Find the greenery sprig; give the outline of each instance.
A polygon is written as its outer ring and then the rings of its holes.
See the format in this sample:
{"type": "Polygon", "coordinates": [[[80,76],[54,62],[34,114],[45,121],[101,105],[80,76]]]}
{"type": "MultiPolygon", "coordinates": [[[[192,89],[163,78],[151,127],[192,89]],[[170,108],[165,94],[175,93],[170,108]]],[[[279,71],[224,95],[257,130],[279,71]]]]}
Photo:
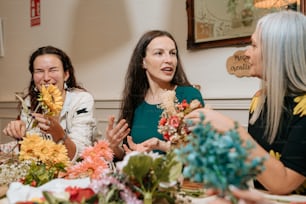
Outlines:
{"type": "MultiPolygon", "coordinates": [[[[168,196],[168,190],[164,191],[165,192],[161,191],[161,185],[164,184],[164,189],[171,189],[173,181],[175,185],[180,176],[182,167],[180,162],[178,162],[173,152],[169,152],[168,154],[164,155],[160,155],[152,153],[137,153],[136,151],[135,155],[130,154],[131,156],[125,157],[122,163],[119,163],[119,169],[122,169],[123,173],[129,178],[129,182],[133,184],[135,190],[143,196],[144,204],[149,203],[156,202],[156,199],[161,198],[168,200],[168,202],[172,203],[174,202],[172,198],[168,196]]],[[[117,165],[118,168],[118,162],[117,165]]]]}

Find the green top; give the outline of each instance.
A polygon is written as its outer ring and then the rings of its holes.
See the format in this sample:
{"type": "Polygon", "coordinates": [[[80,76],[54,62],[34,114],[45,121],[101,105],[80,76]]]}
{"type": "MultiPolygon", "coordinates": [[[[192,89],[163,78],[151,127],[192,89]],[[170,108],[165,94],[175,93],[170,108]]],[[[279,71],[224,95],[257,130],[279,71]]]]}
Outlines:
{"type": "MultiPolygon", "coordinates": [[[[136,108],[131,129],[131,135],[135,143],[141,143],[150,138],[155,137],[159,138],[160,140],[164,140],[162,135],[157,131],[158,127],[158,123],[160,119],[161,114],[163,110],[157,107],[159,106],[157,105],[148,104],[148,103],[144,101],[136,108]]],[[[199,100],[204,107],[204,102],[201,93],[195,88],[191,86],[179,86],[175,89],[178,102],[182,102],[185,98],[188,103],[195,99],[199,100]]]]}

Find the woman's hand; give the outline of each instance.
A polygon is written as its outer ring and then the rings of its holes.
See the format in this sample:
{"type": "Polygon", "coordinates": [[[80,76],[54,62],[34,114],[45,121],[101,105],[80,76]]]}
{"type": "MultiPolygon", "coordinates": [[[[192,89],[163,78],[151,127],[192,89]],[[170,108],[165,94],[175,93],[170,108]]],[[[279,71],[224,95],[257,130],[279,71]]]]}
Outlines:
{"type": "Polygon", "coordinates": [[[161,150],[161,143],[166,143],[157,139],[159,138],[153,137],[139,144],[134,143],[131,136],[129,136],[127,137],[128,147],[127,145],[123,145],[125,152],[129,153],[129,152],[133,151],[144,152],[149,152],[155,150],[161,150]]]}
{"type": "Polygon", "coordinates": [[[143,143],[138,144],[134,143],[131,136],[127,136],[127,140],[128,146],[125,144],[123,144],[124,151],[127,153],[129,153],[133,151],[144,152],[146,152],[146,148],[141,144],[143,143]]]}
{"type": "Polygon", "coordinates": [[[35,119],[37,122],[38,127],[40,128],[43,133],[51,134],[54,142],[58,142],[60,140],[64,137],[65,133],[64,129],[63,129],[58,120],[58,118],[50,116],[48,116],[38,113],[32,113],[32,115],[35,119]]]}
{"type": "Polygon", "coordinates": [[[3,133],[8,136],[10,136],[16,139],[21,139],[24,135],[25,137],[26,129],[26,125],[23,121],[19,120],[15,120],[8,123],[6,127],[3,129],[3,133]]]}
{"type": "MultiPolygon", "coordinates": [[[[230,187],[230,189],[234,196],[238,198],[238,204],[267,204],[272,203],[265,199],[263,195],[258,191],[254,189],[248,190],[241,190],[234,187],[230,187]]],[[[230,204],[232,203],[228,200],[223,198],[217,198],[217,199],[210,202],[210,204],[230,204]]]]}
{"type": "Polygon", "coordinates": [[[234,128],[234,122],[233,120],[217,111],[215,111],[209,108],[199,108],[201,109],[197,109],[188,114],[183,118],[186,120],[190,120],[194,123],[192,124],[196,124],[200,122],[200,113],[203,113],[205,118],[204,123],[210,122],[213,127],[217,130],[222,133],[231,129],[234,128]]]}
{"type": "Polygon", "coordinates": [[[115,118],[114,116],[110,116],[108,120],[108,125],[106,129],[106,139],[108,140],[110,147],[113,151],[116,158],[118,159],[122,159],[124,156],[124,150],[121,146],[121,144],[124,138],[129,134],[130,130],[130,129],[128,126],[128,124],[125,119],[121,119],[114,127],[115,122],[115,118]]]}
{"type": "Polygon", "coordinates": [[[106,129],[106,138],[109,142],[111,147],[115,147],[119,146],[125,137],[128,136],[129,132],[130,132],[130,128],[128,128],[128,125],[125,119],[121,119],[114,127],[115,119],[115,117],[114,116],[110,116],[108,120],[108,125],[106,129]]]}

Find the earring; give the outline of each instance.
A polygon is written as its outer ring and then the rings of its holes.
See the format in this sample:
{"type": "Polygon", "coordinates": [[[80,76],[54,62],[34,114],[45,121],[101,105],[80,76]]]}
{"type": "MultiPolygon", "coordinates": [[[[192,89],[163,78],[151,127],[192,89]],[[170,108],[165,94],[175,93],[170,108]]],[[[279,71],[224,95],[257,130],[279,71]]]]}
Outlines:
{"type": "Polygon", "coordinates": [[[33,88],[35,92],[38,92],[38,90],[36,86],[33,87],[35,88],[33,88]]]}
{"type": "Polygon", "coordinates": [[[66,81],[64,81],[64,90],[67,90],[68,88],[66,81]]]}

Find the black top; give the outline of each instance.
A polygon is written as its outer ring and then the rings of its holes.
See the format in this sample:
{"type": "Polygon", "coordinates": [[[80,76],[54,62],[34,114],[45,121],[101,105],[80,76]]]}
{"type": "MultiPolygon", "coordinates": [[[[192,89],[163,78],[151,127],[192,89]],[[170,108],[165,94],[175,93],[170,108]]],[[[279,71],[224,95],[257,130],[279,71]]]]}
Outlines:
{"type": "MultiPolygon", "coordinates": [[[[306,116],[293,115],[293,109],[298,104],[294,101],[294,97],[285,97],[284,107],[282,111],[282,117],[281,124],[274,141],[272,144],[268,144],[266,137],[264,136],[265,126],[265,120],[264,120],[267,116],[266,111],[262,111],[258,119],[253,125],[249,124],[248,131],[253,138],[267,151],[269,152],[273,151],[280,154],[280,159],[285,166],[305,176],[306,176],[306,116]]],[[[306,185],[302,185],[305,187],[303,189],[299,188],[295,193],[298,193],[306,195],[306,185]]],[[[263,187],[257,182],[255,182],[255,187],[263,187]]]]}

